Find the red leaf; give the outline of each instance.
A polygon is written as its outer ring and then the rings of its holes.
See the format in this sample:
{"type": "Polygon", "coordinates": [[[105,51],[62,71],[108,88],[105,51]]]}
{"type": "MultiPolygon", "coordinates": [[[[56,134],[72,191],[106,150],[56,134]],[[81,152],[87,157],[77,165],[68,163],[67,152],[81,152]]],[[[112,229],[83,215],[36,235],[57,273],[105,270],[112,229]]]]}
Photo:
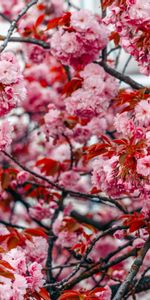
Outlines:
{"type": "Polygon", "coordinates": [[[17,246],[19,242],[19,238],[16,236],[10,236],[10,237],[7,242],[8,249],[10,250],[17,247],[17,246]]]}
{"type": "Polygon", "coordinates": [[[52,159],[44,158],[39,160],[38,160],[36,164],[36,166],[41,166],[41,171],[44,173],[48,176],[53,176],[59,171],[61,166],[60,164],[61,163],[57,161],[52,159]]]}
{"type": "Polygon", "coordinates": [[[73,291],[69,290],[71,291],[66,291],[57,299],[60,300],[80,300],[80,293],[76,292],[78,291],[73,291]]]}
{"type": "Polygon", "coordinates": [[[39,292],[36,292],[36,297],[38,295],[40,299],[46,300],[50,300],[51,299],[49,294],[47,290],[43,288],[41,288],[39,292]]]}
{"type": "Polygon", "coordinates": [[[62,17],[55,18],[49,21],[47,25],[47,30],[50,29],[56,28],[58,26],[69,26],[70,24],[70,20],[71,14],[70,12],[66,12],[62,17]]]}
{"type": "Polygon", "coordinates": [[[4,266],[4,267],[9,269],[14,270],[14,269],[8,262],[4,260],[0,260],[0,265],[4,266]]]}
{"type": "Polygon", "coordinates": [[[30,228],[32,229],[29,228],[27,229],[25,229],[24,232],[26,234],[28,234],[32,236],[42,236],[46,238],[47,238],[47,234],[46,234],[44,229],[40,228],[30,228]]]}
{"type": "Polygon", "coordinates": [[[66,12],[59,22],[59,26],[65,26],[63,25],[68,26],[70,25],[71,12],[70,14],[70,12],[66,12]]]}
{"type": "Polygon", "coordinates": [[[66,96],[70,96],[75,90],[79,89],[82,85],[82,79],[80,78],[74,78],[65,85],[63,90],[63,94],[66,94],[66,96]]]}
{"type": "Polygon", "coordinates": [[[102,0],[102,7],[105,8],[106,8],[112,4],[115,0],[102,0]]]}
{"type": "Polygon", "coordinates": [[[118,33],[116,32],[112,32],[110,36],[109,35],[109,40],[113,40],[115,44],[115,46],[118,46],[120,41],[120,37],[118,33]]]}
{"type": "Polygon", "coordinates": [[[113,140],[113,142],[119,145],[124,144],[122,145],[127,145],[128,143],[129,142],[125,139],[117,139],[113,140]]]}
{"type": "Polygon", "coordinates": [[[103,141],[111,146],[111,141],[106,135],[102,135],[100,136],[103,141]]]}
{"type": "Polygon", "coordinates": [[[59,22],[61,19],[61,17],[57,17],[59,18],[55,18],[49,21],[47,25],[47,30],[50,29],[56,28],[59,24],[59,22]]]}
{"type": "Polygon", "coordinates": [[[7,189],[10,183],[11,179],[9,173],[3,172],[1,176],[1,185],[3,190],[7,189]]]}
{"type": "Polygon", "coordinates": [[[14,280],[15,278],[13,273],[7,270],[2,266],[0,266],[0,276],[1,276],[14,280]]]}
{"type": "Polygon", "coordinates": [[[36,21],[34,26],[35,26],[36,29],[43,21],[45,17],[45,14],[43,14],[39,16],[36,21]]]}
{"type": "Polygon", "coordinates": [[[105,143],[101,144],[95,144],[85,149],[88,149],[86,150],[87,154],[86,155],[86,159],[89,160],[97,156],[99,156],[99,155],[104,153],[108,151],[108,147],[109,145],[105,143]]]}

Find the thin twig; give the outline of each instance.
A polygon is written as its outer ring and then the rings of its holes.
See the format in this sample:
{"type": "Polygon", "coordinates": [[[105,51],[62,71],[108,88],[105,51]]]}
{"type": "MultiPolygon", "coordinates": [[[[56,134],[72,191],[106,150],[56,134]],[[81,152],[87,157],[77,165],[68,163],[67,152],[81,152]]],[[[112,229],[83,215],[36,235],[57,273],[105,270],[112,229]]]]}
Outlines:
{"type": "Polygon", "coordinates": [[[22,169],[26,171],[30,174],[37,178],[38,178],[46,182],[50,185],[54,187],[59,190],[59,191],[64,192],[71,196],[73,196],[79,198],[83,198],[88,199],[92,202],[98,203],[102,203],[106,205],[108,205],[107,202],[110,203],[124,213],[128,213],[126,209],[116,200],[116,201],[113,199],[101,196],[86,194],[66,189],[58,184],[53,182],[46,177],[39,174],[22,165],[22,164],[15,159],[15,158],[5,151],[1,151],[2,153],[10,159],[22,169]]]}
{"type": "Polygon", "coordinates": [[[33,5],[37,4],[38,0],[33,0],[28,3],[27,4],[20,12],[14,20],[12,21],[8,31],[7,34],[6,38],[3,43],[0,47],[0,53],[6,48],[9,41],[16,27],[18,22],[26,13],[33,5]]]}
{"type": "Polygon", "coordinates": [[[132,282],[134,278],[137,274],[143,262],[145,256],[150,247],[150,237],[149,237],[144,246],[140,251],[139,254],[132,265],[127,277],[126,278],[123,283],[122,283],[115,296],[113,299],[114,300],[122,300],[125,294],[129,289],[132,282]]]}
{"type": "MultiPolygon", "coordinates": [[[[31,38],[19,37],[10,37],[8,42],[15,42],[24,43],[28,43],[38,45],[45,49],[50,49],[50,44],[45,42],[44,41],[33,38],[29,37],[31,38]]],[[[4,41],[6,40],[6,36],[0,35],[0,40],[4,41]]]]}
{"type": "Polygon", "coordinates": [[[128,76],[125,75],[121,73],[107,65],[108,64],[102,61],[98,62],[95,63],[97,63],[104,68],[105,71],[114,77],[124,82],[130,86],[134,89],[143,89],[144,87],[144,86],[138,83],[128,76]]]}

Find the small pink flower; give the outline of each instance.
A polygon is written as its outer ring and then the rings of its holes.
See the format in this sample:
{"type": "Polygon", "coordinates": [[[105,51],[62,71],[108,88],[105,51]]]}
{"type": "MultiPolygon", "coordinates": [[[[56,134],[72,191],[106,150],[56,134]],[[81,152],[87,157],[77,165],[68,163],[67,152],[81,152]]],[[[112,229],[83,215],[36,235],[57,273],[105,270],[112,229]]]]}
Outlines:
{"type": "Polygon", "coordinates": [[[150,155],[149,155],[147,156],[146,156],[137,160],[137,173],[142,175],[145,176],[149,176],[150,174],[150,155]]]}
{"type": "Polygon", "coordinates": [[[38,292],[43,285],[44,283],[44,277],[42,273],[42,266],[36,262],[32,263],[31,264],[28,268],[29,276],[26,277],[27,283],[28,283],[28,287],[33,291],[37,291],[38,292]]]}
{"type": "Polygon", "coordinates": [[[134,240],[133,243],[133,247],[138,248],[142,248],[144,246],[145,242],[146,241],[140,238],[138,238],[134,240]]]}
{"type": "Polygon", "coordinates": [[[18,184],[23,184],[27,181],[29,177],[29,173],[25,171],[20,171],[17,175],[17,180],[18,184]]]}
{"type": "Polygon", "coordinates": [[[12,141],[12,134],[13,128],[11,124],[6,120],[4,120],[0,125],[0,150],[6,150],[10,145],[12,141]]]}
{"type": "Polygon", "coordinates": [[[144,123],[142,124],[146,124],[150,123],[150,102],[148,100],[147,98],[147,100],[143,100],[138,103],[135,108],[135,116],[138,121],[144,123]]]}

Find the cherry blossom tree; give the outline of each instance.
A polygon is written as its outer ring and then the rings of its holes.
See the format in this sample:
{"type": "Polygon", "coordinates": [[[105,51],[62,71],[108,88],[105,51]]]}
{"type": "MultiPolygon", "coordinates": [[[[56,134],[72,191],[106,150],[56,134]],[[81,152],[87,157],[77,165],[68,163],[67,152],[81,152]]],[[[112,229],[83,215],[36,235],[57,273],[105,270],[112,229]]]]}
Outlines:
{"type": "Polygon", "coordinates": [[[135,81],[125,73],[131,58],[138,62],[140,72],[146,76],[150,75],[150,0],[101,0],[97,14],[78,7],[79,1],[74,5],[70,0],[0,0],[0,22],[8,28],[6,35],[0,35],[0,195],[0,300],[28,300],[32,299],[43,300],[107,300],[144,299],[150,292],[150,181],[150,88],[135,81]],[[124,64],[123,71],[119,72],[117,68],[122,48],[129,54],[129,59],[124,64]]]}

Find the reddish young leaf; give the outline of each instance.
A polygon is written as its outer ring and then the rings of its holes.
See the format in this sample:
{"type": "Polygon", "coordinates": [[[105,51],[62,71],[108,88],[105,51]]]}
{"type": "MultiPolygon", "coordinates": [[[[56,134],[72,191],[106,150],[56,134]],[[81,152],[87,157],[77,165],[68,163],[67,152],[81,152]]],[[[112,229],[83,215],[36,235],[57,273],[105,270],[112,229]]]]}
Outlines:
{"type": "Polygon", "coordinates": [[[84,148],[85,150],[85,159],[88,160],[89,160],[104,153],[108,151],[108,147],[109,145],[105,143],[101,143],[103,144],[95,144],[91,146],[84,148]]]}
{"type": "Polygon", "coordinates": [[[112,32],[109,37],[109,40],[113,40],[116,47],[117,46],[118,46],[120,41],[120,37],[118,33],[119,32],[112,32]]]}
{"type": "Polygon", "coordinates": [[[47,30],[50,29],[57,28],[55,27],[62,26],[69,26],[70,22],[71,13],[70,12],[66,12],[62,17],[55,18],[49,21],[47,25],[47,30]]]}
{"type": "Polygon", "coordinates": [[[4,260],[0,260],[0,265],[1,265],[8,269],[14,270],[14,269],[8,262],[4,260]]]}
{"type": "Polygon", "coordinates": [[[34,26],[35,26],[36,29],[43,21],[45,17],[45,14],[43,14],[39,16],[36,21],[34,26]]]}
{"type": "Polygon", "coordinates": [[[43,300],[50,300],[50,296],[47,290],[43,288],[42,287],[38,293],[43,300]]]}
{"type": "Polygon", "coordinates": [[[52,159],[44,158],[39,160],[38,160],[36,164],[36,166],[41,166],[41,171],[44,173],[48,176],[53,176],[59,171],[61,166],[60,164],[61,163],[57,161],[52,159]]]}
{"type": "Polygon", "coordinates": [[[82,84],[82,79],[80,78],[73,78],[72,80],[67,83],[64,87],[63,92],[64,95],[65,93],[67,97],[71,95],[74,91],[80,88],[81,88],[82,84]]]}
{"type": "Polygon", "coordinates": [[[56,28],[59,24],[59,20],[60,21],[62,17],[57,17],[59,18],[55,18],[49,21],[47,25],[47,30],[50,29],[56,28]]]}
{"type": "Polygon", "coordinates": [[[1,276],[14,280],[15,279],[14,274],[6,269],[1,265],[0,266],[0,276],[1,276]]]}
{"type": "Polygon", "coordinates": [[[40,228],[29,228],[24,230],[24,234],[28,234],[32,236],[41,236],[47,238],[47,234],[46,234],[44,229],[40,228]]]}
{"type": "Polygon", "coordinates": [[[63,294],[57,299],[60,300],[81,300],[80,296],[81,294],[80,293],[76,291],[70,291],[72,290],[68,291],[70,290],[63,292],[63,294]]]}
{"type": "Polygon", "coordinates": [[[1,185],[3,190],[7,189],[11,181],[10,175],[8,173],[4,172],[3,172],[1,176],[1,185]]]}
{"type": "Polygon", "coordinates": [[[10,250],[14,248],[16,248],[19,243],[19,238],[16,236],[10,236],[10,237],[7,242],[8,249],[10,250]]]}

